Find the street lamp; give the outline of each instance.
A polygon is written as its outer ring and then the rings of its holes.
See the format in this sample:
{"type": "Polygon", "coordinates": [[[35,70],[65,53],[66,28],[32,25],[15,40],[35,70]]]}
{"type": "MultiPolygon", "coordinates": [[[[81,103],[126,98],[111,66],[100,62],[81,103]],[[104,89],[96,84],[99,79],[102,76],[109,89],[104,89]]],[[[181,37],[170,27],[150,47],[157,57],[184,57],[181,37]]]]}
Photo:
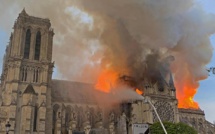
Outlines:
{"type": "Polygon", "coordinates": [[[9,134],[9,130],[11,126],[8,121],[6,125],[5,124],[6,130],[6,134],[9,134]]]}

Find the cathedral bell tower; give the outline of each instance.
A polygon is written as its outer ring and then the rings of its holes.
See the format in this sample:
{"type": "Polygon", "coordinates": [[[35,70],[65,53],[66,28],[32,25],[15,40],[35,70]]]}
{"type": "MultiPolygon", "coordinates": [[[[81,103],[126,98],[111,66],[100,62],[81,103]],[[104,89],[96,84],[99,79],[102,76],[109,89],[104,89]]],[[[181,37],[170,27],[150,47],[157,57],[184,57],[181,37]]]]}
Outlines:
{"type": "Polygon", "coordinates": [[[154,74],[153,75],[155,79],[144,78],[143,84],[141,84],[140,89],[143,93],[143,95],[145,98],[145,100],[141,100],[136,103],[132,104],[132,109],[133,109],[131,114],[133,118],[132,119],[134,123],[147,123],[152,124],[159,121],[153,108],[151,104],[155,107],[162,121],[175,122],[179,122],[179,116],[178,107],[177,109],[178,102],[176,96],[176,88],[175,90],[172,74],[170,69],[170,65],[174,58],[173,56],[168,56],[158,63],[157,67],[158,68],[153,70],[153,72],[147,72],[152,74],[154,74]]]}
{"type": "MultiPolygon", "coordinates": [[[[53,37],[54,33],[49,19],[43,19],[31,16],[26,13],[24,9],[19,15],[13,27],[14,31],[11,35],[9,44],[6,49],[6,53],[4,57],[3,69],[1,79],[1,85],[0,92],[1,90],[0,117],[1,125],[5,125],[8,120],[11,125],[10,132],[17,134],[23,134],[27,133],[32,134],[40,134],[51,133],[51,125],[48,120],[52,118],[51,111],[51,93],[50,84],[52,76],[52,70],[54,65],[52,62],[52,47],[53,37]]],[[[0,130],[1,131],[6,131],[4,130],[0,130]]]]}

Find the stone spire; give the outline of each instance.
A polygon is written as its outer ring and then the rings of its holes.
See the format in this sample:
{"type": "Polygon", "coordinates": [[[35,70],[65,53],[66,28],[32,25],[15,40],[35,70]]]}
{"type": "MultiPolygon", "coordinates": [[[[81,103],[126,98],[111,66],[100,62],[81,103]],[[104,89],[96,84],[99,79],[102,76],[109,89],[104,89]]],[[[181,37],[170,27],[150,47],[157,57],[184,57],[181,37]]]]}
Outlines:
{"type": "Polygon", "coordinates": [[[20,15],[27,16],[28,16],[28,15],[25,10],[25,8],[23,8],[22,13],[21,11],[20,15]]]}

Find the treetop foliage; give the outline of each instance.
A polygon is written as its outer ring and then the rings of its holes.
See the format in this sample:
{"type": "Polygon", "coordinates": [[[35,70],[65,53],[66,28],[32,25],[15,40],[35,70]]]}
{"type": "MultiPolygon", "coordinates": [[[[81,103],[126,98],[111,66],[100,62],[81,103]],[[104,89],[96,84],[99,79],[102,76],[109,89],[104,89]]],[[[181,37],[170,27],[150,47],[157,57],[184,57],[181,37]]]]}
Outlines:
{"type": "MultiPolygon", "coordinates": [[[[188,125],[183,123],[175,123],[167,122],[163,122],[164,126],[166,129],[168,133],[169,134],[197,134],[196,130],[188,125]]],[[[158,123],[154,123],[150,128],[150,133],[153,134],[165,134],[161,125],[160,122],[156,122],[158,123]]]]}

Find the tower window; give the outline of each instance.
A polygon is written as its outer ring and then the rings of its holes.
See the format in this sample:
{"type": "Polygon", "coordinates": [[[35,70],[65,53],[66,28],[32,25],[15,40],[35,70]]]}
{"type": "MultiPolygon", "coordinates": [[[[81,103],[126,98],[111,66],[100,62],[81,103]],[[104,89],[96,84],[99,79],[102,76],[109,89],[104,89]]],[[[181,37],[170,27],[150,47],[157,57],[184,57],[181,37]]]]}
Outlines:
{"type": "Polygon", "coordinates": [[[36,82],[38,82],[39,72],[38,68],[36,71],[36,82]]]}
{"type": "Polygon", "coordinates": [[[27,81],[27,67],[24,71],[24,81],[27,81]]]}
{"type": "Polygon", "coordinates": [[[57,119],[61,117],[59,117],[60,112],[58,112],[59,108],[60,108],[58,104],[55,104],[53,107],[53,114],[52,121],[53,119],[52,124],[53,122],[52,127],[52,134],[56,134],[56,129],[57,131],[56,127],[57,129],[57,119]]]}
{"type": "Polygon", "coordinates": [[[24,52],[24,57],[25,59],[29,59],[30,49],[31,36],[31,32],[29,28],[26,33],[25,43],[24,52]]]}
{"type": "Polygon", "coordinates": [[[38,82],[39,78],[39,68],[35,68],[33,74],[33,82],[38,82]]]}
{"type": "Polygon", "coordinates": [[[22,74],[21,79],[23,81],[27,81],[27,68],[25,67],[23,67],[21,71],[22,71],[21,76],[22,74]]]}
{"type": "Polygon", "coordinates": [[[36,40],[35,49],[35,53],[34,58],[35,60],[39,60],[40,56],[40,52],[41,40],[41,34],[39,30],[36,35],[36,40]]]}
{"type": "Polygon", "coordinates": [[[24,81],[25,77],[24,79],[25,75],[25,70],[26,69],[22,68],[22,76],[21,80],[24,81]]]}
{"type": "Polygon", "coordinates": [[[35,77],[36,73],[35,74],[36,70],[34,70],[33,75],[33,82],[35,82],[35,81],[36,75],[35,77]]]}
{"type": "Polygon", "coordinates": [[[34,111],[34,116],[33,129],[34,133],[37,129],[37,121],[38,107],[36,105],[34,111]]]}

